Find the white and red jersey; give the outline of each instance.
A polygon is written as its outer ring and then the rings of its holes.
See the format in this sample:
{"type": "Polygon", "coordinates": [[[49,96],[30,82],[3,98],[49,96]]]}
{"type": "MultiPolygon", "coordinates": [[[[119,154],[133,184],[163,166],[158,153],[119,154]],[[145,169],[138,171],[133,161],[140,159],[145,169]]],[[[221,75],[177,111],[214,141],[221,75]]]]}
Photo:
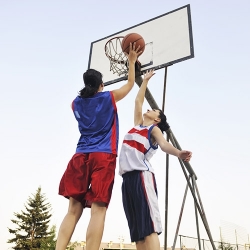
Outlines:
{"type": "Polygon", "coordinates": [[[146,126],[138,125],[130,130],[125,136],[122,145],[119,157],[119,174],[122,175],[127,172],[136,170],[145,171],[149,171],[153,173],[154,171],[149,161],[155,153],[159,145],[153,145],[150,138],[151,131],[155,125],[146,126]]]}

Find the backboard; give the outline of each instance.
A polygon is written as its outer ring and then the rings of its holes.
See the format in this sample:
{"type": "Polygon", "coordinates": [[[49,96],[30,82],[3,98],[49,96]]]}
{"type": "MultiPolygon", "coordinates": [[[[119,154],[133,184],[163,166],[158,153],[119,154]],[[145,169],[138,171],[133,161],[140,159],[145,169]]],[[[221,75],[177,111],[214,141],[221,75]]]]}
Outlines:
{"type": "Polygon", "coordinates": [[[127,79],[127,72],[122,70],[117,73],[112,71],[112,66],[108,57],[105,52],[105,47],[111,50],[114,45],[118,51],[119,57],[124,56],[120,46],[121,41],[123,37],[130,33],[138,33],[144,38],[146,45],[143,54],[138,58],[141,64],[141,74],[147,70],[152,69],[157,70],[194,57],[193,39],[192,34],[191,18],[190,5],[186,5],[182,7],[131,27],[91,43],[88,67],[98,70],[102,73],[106,85],[108,85],[127,79]],[[110,47],[110,39],[112,43],[110,47]]]}

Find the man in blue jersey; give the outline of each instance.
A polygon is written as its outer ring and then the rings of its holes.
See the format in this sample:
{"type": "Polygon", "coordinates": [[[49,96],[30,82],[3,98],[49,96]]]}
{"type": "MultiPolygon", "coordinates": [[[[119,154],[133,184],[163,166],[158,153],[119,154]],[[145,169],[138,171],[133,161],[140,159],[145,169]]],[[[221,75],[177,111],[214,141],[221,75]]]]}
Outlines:
{"type": "Polygon", "coordinates": [[[168,130],[169,126],[162,111],[157,109],[149,110],[142,115],[142,107],[144,100],[145,93],[149,79],[154,75],[154,70],[145,73],[143,81],[135,100],[134,121],[134,126],[125,136],[120,153],[119,160],[120,167],[119,172],[123,177],[122,188],[122,195],[123,205],[130,231],[131,241],[136,243],[137,250],[160,250],[160,245],[158,235],[162,232],[162,228],[157,196],[157,190],[153,167],[150,163],[150,160],[160,145],[161,150],[169,154],[176,156],[185,161],[189,161],[192,155],[191,151],[179,150],[166,141],[162,133],[168,130]]]}
{"type": "Polygon", "coordinates": [[[129,66],[127,83],[120,88],[112,91],[103,91],[104,86],[101,73],[93,69],[89,69],[83,74],[84,86],[72,103],[72,110],[77,121],[80,134],[80,138],[77,145],[76,152],[70,160],[61,180],[59,187],[59,194],[69,199],[69,206],[68,211],[60,227],[56,246],[56,250],[65,250],[70,240],[76,225],[82,214],[84,207],[91,207],[91,216],[88,227],[86,237],[86,250],[99,250],[104,228],[104,224],[107,208],[110,202],[114,179],[116,163],[118,140],[118,120],[116,102],[124,98],[130,91],[134,85],[135,77],[135,64],[139,55],[141,54],[139,45],[136,49],[136,44],[130,44],[130,51],[128,56],[129,66]]]}

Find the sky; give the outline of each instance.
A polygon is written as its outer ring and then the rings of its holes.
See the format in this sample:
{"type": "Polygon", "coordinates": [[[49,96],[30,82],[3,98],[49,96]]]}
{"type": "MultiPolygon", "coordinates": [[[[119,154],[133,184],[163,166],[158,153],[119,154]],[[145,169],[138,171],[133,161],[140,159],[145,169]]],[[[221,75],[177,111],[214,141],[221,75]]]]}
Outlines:
{"type": "MultiPolygon", "coordinates": [[[[15,212],[21,212],[28,199],[40,186],[52,208],[51,226],[55,224],[58,229],[68,209],[68,200],[58,195],[59,182],[68,162],[74,153],[79,136],[77,124],[69,105],[83,86],[82,73],[87,69],[91,42],[105,37],[190,3],[195,57],[168,67],[165,112],[172,130],[182,148],[194,152],[190,163],[198,178],[197,184],[213,239],[220,240],[220,233],[241,228],[239,238],[246,243],[250,233],[249,186],[250,166],[249,162],[250,120],[249,115],[250,69],[250,35],[249,31],[250,19],[250,2],[246,0],[232,1],[199,1],[195,0],[155,1],[87,1],[74,0],[34,1],[0,0],[0,83],[1,87],[0,98],[0,153],[1,174],[0,189],[1,202],[0,211],[0,250],[11,249],[11,244],[6,243],[11,237],[7,229],[16,227],[11,222],[15,212]]],[[[169,185],[168,236],[168,247],[172,246],[186,184],[178,159],[170,155],[169,185]]],[[[119,241],[119,237],[130,243],[129,233],[121,201],[121,179],[117,168],[112,199],[107,213],[103,241],[119,241]]],[[[133,125],[133,102],[138,90],[136,85],[126,98],[117,103],[120,122],[120,143],[125,134],[133,125]]],[[[159,203],[163,225],[165,206],[165,154],[159,150],[152,161],[155,171],[159,194],[159,203]]],[[[196,238],[193,197],[188,193],[180,227],[179,234],[196,238]]],[[[162,107],[164,69],[159,69],[150,81],[149,88],[158,105],[162,107]]],[[[72,237],[72,241],[83,241],[85,237],[90,211],[86,208],[72,237]]],[[[111,91],[125,83],[121,82],[104,88],[111,91]]],[[[202,223],[200,222],[201,238],[208,239],[202,223]]],[[[146,100],[143,109],[151,108],[146,100]]],[[[160,240],[162,246],[164,241],[162,233],[160,240]]],[[[236,241],[231,235],[231,242],[236,241]]]]}

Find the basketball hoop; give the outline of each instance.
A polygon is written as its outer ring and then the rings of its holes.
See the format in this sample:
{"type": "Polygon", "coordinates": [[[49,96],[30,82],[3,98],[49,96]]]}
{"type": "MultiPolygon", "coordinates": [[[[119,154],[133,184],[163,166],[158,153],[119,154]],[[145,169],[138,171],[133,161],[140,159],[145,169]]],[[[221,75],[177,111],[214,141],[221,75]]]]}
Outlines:
{"type": "MultiPolygon", "coordinates": [[[[122,46],[121,46],[123,38],[125,37],[121,36],[118,36],[120,37],[115,37],[111,39],[106,43],[104,48],[105,52],[105,54],[109,60],[110,62],[110,69],[113,73],[114,74],[118,74],[118,77],[122,75],[127,76],[129,63],[128,59],[126,55],[122,50],[122,46]]],[[[135,64],[135,71],[136,75],[140,74],[141,70],[141,64],[138,59],[135,64]]]]}
{"type": "Polygon", "coordinates": [[[127,57],[124,52],[123,52],[121,47],[123,36],[118,36],[120,37],[115,37],[111,39],[106,43],[104,48],[105,52],[105,56],[106,55],[110,62],[110,71],[114,72],[112,73],[114,74],[118,74],[118,76],[125,75],[127,75],[128,71],[128,61],[127,57]]]}

